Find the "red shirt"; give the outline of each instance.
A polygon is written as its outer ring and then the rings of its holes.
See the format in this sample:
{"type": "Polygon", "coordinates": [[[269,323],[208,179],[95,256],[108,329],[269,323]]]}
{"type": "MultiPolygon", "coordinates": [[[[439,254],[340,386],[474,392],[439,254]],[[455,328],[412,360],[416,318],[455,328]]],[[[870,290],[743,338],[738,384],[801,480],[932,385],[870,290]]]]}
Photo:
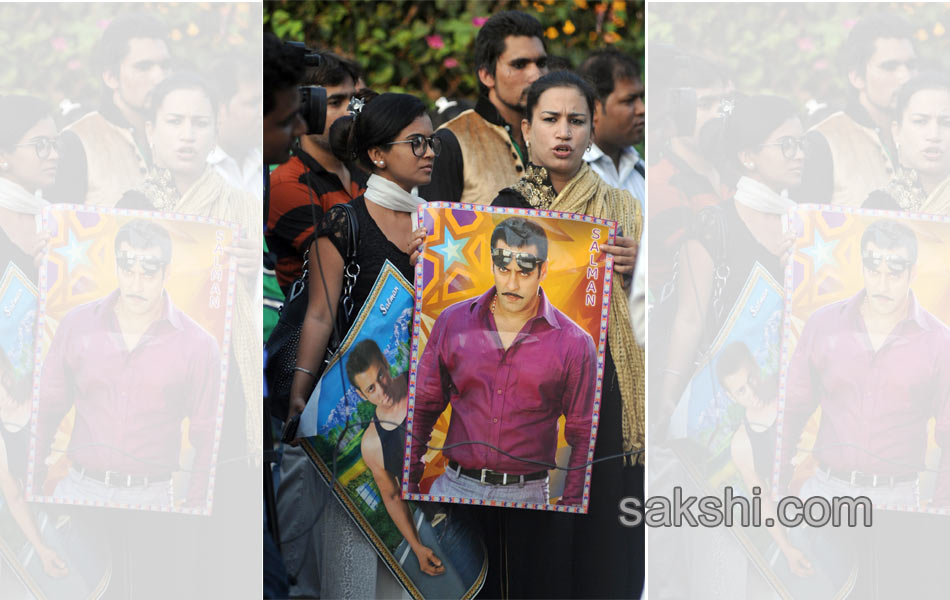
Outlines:
{"type": "MultiPolygon", "coordinates": [[[[852,298],[821,308],[808,319],[788,368],[786,395],[782,431],[782,465],[787,469],[806,421],[818,406],[823,410],[814,451],[817,460],[832,469],[882,475],[902,475],[924,469],[928,420],[936,416],[936,438],[946,457],[950,451],[950,329],[919,305],[912,294],[908,317],[897,325],[879,349],[874,352],[860,310],[866,294],[862,292],[852,298]]],[[[937,478],[937,496],[943,505],[950,503],[950,477],[945,471],[937,478]]],[[[950,463],[944,458],[942,463],[944,471],[950,463]]]]}
{"type": "MultiPolygon", "coordinates": [[[[477,299],[462,301],[445,309],[436,320],[418,366],[413,409],[410,487],[415,493],[424,467],[421,461],[434,424],[450,402],[453,407],[445,446],[471,440],[486,441],[513,455],[554,464],[557,447],[557,421],[562,414],[566,417],[565,438],[572,449],[568,467],[581,467],[567,472],[564,492],[560,504],[581,504],[591,436],[597,357],[592,337],[549,302],[543,292],[536,316],[527,322],[507,350],[502,347],[490,306],[495,290],[494,286],[477,299]]],[[[512,474],[531,474],[545,468],[537,464],[514,459],[481,444],[468,444],[445,450],[444,454],[467,469],[487,469],[512,474]]]]}
{"type": "Polygon", "coordinates": [[[196,451],[187,501],[188,506],[203,506],[206,501],[219,401],[221,362],[217,341],[189,317],[174,307],[166,292],[162,317],[153,323],[131,351],[126,348],[114,309],[118,296],[117,292],[71,310],[60,323],[42,368],[36,446],[37,465],[42,465],[49,453],[54,431],[70,408],[76,407],[75,421],[67,452],[75,467],[143,476],[158,476],[179,470],[183,418],[189,418],[189,439],[196,451]]]}
{"type": "Polygon", "coordinates": [[[287,289],[302,273],[303,255],[314,237],[314,211],[318,226],[327,210],[337,204],[347,202],[365,193],[365,176],[359,169],[351,169],[351,180],[349,189],[345,189],[337,176],[323,168],[318,162],[297,147],[295,151],[296,155],[270,173],[270,195],[266,237],[269,249],[277,255],[276,275],[280,286],[287,289]],[[311,196],[313,201],[315,211],[311,207],[311,196]]]}

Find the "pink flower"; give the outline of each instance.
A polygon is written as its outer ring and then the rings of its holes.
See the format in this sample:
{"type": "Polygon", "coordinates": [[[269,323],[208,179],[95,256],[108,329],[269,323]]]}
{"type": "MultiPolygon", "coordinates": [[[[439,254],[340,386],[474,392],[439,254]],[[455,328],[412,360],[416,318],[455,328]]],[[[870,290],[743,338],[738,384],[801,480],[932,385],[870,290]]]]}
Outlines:
{"type": "Polygon", "coordinates": [[[435,35],[425,37],[426,41],[430,48],[439,49],[444,46],[443,38],[437,34],[435,35]]]}
{"type": "Polygon", "coordinates": [[[443,62],[444,67],[449,69],[454,68],[458,66],[458,61],[454,58],[448,57],[450,58],[446,58],[443,62]]]}
{"type": "Polygon", "coordinates": [[[111,22],[111,20],[109,19],[101,19],[97,21],[97,26],[101,29],[106,29],[111,22]]]}
{"type": "Polygon", "coordinates": [[[66,39],[62,37],[57,37],[52,39],[50,43],[54,50],[58,51],[62,51],[67,49],[68,43],[66,39]]]}
{"type": "Polygon", "coordinates": [[[813,70],[824,70],[829,68],[830,64],[826,59],[817,59],[813,64],[813,70]]]}
{"type": "Polygon", "coordinates": [[[472,24],[477,27],[481,27],[488,19],[488,17],[473,17],[472,20],[472,24]]]}
{"type": "Polygon", "coordinates": [[[67,63],[67,69],[71,70],[75,70],[79,69],[82,65],[81,61],[77,59],[73,59],[67,63]]]}
{"type": "Polygon", "coordinates": [[[814,47],[814,43],[812,39],[807,37],[797,39],[797,44],[799,49],[805,51],[812,50],[814,47]]]}
{"type": "Polygon", "coordinates": [[[852,29],[857,22],[857,19],[848,19],[843,22],[843,25],[846,30],[848,30],[852,29]]]}

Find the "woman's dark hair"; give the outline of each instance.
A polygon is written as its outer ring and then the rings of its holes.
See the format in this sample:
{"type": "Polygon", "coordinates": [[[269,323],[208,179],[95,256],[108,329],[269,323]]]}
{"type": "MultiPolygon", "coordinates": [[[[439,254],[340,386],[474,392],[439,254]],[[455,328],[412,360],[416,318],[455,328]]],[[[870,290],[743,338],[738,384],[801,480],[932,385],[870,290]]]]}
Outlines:
{"type": "Polygon", "coordinates": [[[896,105],[895,120],[899,123],[903,120],[904,114],[911,99],[915,95],[919,92],[925,90],[945,90],[950,91],[950,77],[945,73],[937,71],[926,71],[919,74],[905,83],[898,91],[896,99],[896,105]]]}
{"type": "Polygon", "coordinates": [[[705,125],[700,134],[700,145],[704,152],[718,163],[737,172],[741,172],[738,153],[760,147],[776,129],[788,120],[797,116],[795,105],[786,98],[769,95],[737,96],[731,114],[714,119],[705,125]]]}
{"type": "Polygon", "coordinates": [[[357,160],[368,172],[373,172],[375,168],[368,155],[368,150],[395,141],[397,135],[417,118],[426,114],[425,104],[415,96],[397,93],[369,94],[364,92],[356,96],[364,99],[365,105],[358,115],[349,114],[336,119],[329,132],[329,141],[333,154],[342,161],[350,161],[357,160]]]}
{"type": "Polygon", "coordinates": [[[170,93],[181,90],[198,90],[204,93],[211,104],[212,114],[216,121],[218,105],[217,95],[208,81],[194,72],[183,71],[177,72],[165,79],[157,85],[150,94],[148,104],[148,117],[154,123],[158,109],[170,93]]]}
{"type": "Polygon", "coordinates": [[[36,97],[23,95],[0,96],[0,149],[12,151],[14,147],[21,139],[26,132],[44,118],[52,116],[48,105],[41,99],[36,97]]]}
{"type": "Polygon", "coordinates": [[[530,87],[527,95],[525,117],[528,121],[532,121],[534,110],[541,95],[546,91],[553,88],[575,88],[585,99],[592,119],[594,113],[595,93],[590,84],[579,76],[569,71],[556,71],[543,76],[535,81],[530,87]]]}

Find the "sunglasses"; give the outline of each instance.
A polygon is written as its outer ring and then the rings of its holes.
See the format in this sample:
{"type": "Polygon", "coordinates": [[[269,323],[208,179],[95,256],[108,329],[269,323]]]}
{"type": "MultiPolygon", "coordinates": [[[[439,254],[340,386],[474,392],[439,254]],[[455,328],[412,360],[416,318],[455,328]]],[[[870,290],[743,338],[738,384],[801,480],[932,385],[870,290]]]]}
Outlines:
{"type": "Polygon", "coordinates": [[[862,256],[863,265],[866,269],[877,272],[882,263],[886,265],[891,275],[899,275],[905,272],[913,265],[912,261],[901,257],[873,252],[865,252],[862,256]]]}
{"type": "Polygon", "coordinates": [[[523,252],[513,252],[507,249],[495,248],[491,252],[492,261],[498,268],[507,268],[513,259],[521,270],[529,272],[534,270],[539,265],[546,260],[529,253],[523,252]]]}
{"type": "Polygon", "coordinates": [[[149,277],[153,277],[164,270],[167,265],[165,261],[157,257],[127,253],[120,253],[116,258],[117,266],[128,274],[132,274],[136,263],[140,266],[144,276],[149,277]]]}
{"type": "Polygon", "coordinates": [[[805,138],[801,137],[796,138],[792,137],[784,137],[775,142],[763,144],[762,146],[780,146],[782,155],[787,159],[791,159],[795,158],[799,150],[806,154],[808,150],[808,142],[805,138]]]}
{"type": "Polygon", "coordinates": [[[387,145],[391,145],[407,143],[411,144],[411,150],[416,157],[424,157],[428,146],[431,148],[435,156],[439,156],[442,149],[442,140],[433,136],[426,137],[420,134],[413,134],[406,140],[392,142],[387,145]]]}
{"type": "Polygon", "coordinates": [[[31,141],[23,144],[18,144],[14,147],[25,147],[32,146],[35,148],[36,156],[41,159],[47,159],[54,147],[58,153],[61,152],[61,141],[59,137],[54,138],[44,137],[38,137],[31,141]]]}

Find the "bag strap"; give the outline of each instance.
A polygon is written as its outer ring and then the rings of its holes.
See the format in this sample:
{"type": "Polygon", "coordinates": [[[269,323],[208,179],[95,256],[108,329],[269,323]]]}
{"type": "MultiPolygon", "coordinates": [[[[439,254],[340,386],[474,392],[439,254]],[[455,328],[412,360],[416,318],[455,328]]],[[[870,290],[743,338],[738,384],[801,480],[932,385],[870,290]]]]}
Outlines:
{"type": "Polygon", "coordinates": [[[352,296],[353,291],[360,272],[360,267],[357,257],[359,245],[359,228],[358,217],[354,206],[348,202],[337,205],[344,213],[347,222],[348,236],[346,252],[344,259],[343,283],[337,311],[336,326],[333,333],[331,343],[328,347],[328,354],[332,355],[339,346],[348,328],[354,307],[352,296]]]}

